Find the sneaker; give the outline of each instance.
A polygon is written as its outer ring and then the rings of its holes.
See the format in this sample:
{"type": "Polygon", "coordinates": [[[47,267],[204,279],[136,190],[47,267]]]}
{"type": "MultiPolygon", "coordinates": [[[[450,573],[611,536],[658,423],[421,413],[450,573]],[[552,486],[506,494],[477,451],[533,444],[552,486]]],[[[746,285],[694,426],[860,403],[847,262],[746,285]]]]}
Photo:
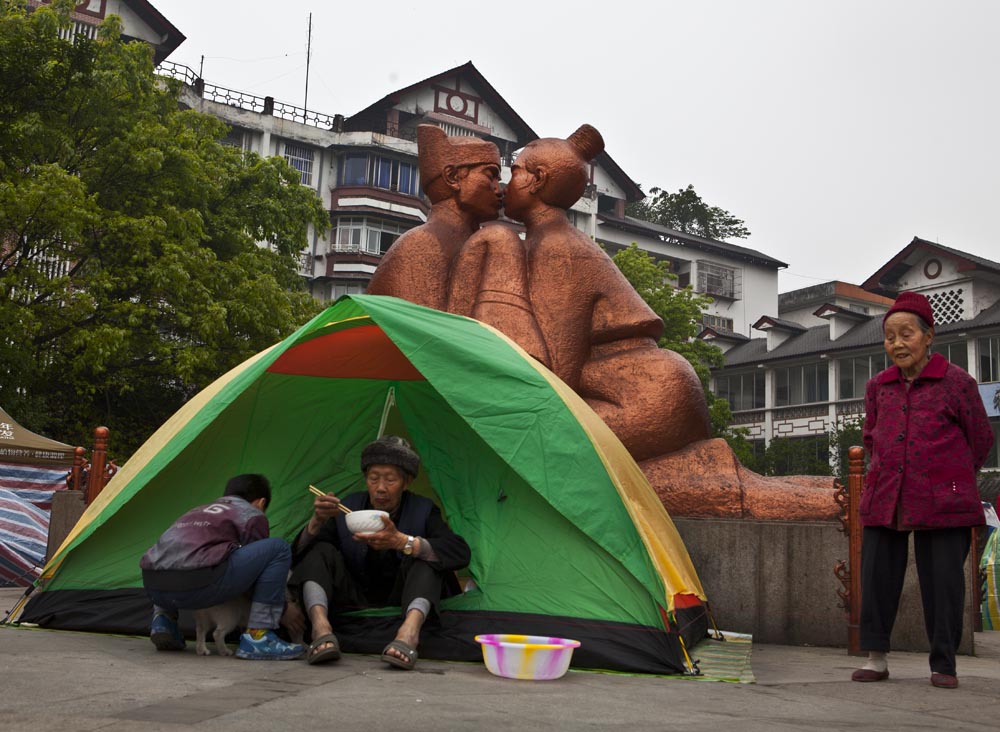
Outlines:
{"type": "Polygon", "coordinates": [[[158,651],[180,651],[185,649],[186,642],[175,620],[162,612],[154,616],[151,626],[150,639],[158,651]]]}
{"type": "Polygon", "coordinates": [[[304,645],[287,642],[281,639],[271,630],[267,630],[263,637],[259,640],[255,640],[249,633],[243,633],[240,639],[239,647],[235,654],[238,658],[250,660],[294,660],[302,657],[306,650],[304,645]]]}

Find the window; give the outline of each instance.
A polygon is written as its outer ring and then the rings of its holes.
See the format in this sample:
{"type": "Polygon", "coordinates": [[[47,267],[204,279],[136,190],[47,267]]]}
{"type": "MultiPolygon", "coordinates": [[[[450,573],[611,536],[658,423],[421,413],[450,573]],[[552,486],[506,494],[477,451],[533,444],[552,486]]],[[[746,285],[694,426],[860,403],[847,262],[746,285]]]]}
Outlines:
{"type": "Polygon", "coordinates": [[[716,377],[716,393],[718,397],[727,399],[733,412],[765,408],[765,383],[763,371],[755,371],[741,374],[734,374],[716,377]]]}
{"type": "Polygon", "coordinates": [[[732,332],[733,330],[733,319],[705,313],[702,317],[703,326],[726,330],[732,332]]]}
{"type": "Polygon", "coordinates": [[[342,184],[352,186],[367,184],[367,171],[368,159],[367,155],[349,155],[344,160],[342,184]]]}
{"type": "Polygon", "coordinates": [[[224,145],[238,148],[242,150],[249,150],[250,145],[251,135],[249,131],[239,127],[232,127],[227,134],[220,142],[224,145]]]}
{"type": "Polygon", "coordinates": [[[741,295],[741,274],[739,270],[702,260],[698,260],[697,265],[697,291],[710,295],[732,299],[739,299],[741,295]]]}
{"type": "Polygon", "coordinates": [[[416,196],[417,186],[417,168],[416,164],[376,155],[349,155],[344,158],[342,184],[354,186],[370,186],[416,196]]]}
{"type": "Polygon", "coordinates": [[[375,255],[382,255],[409,227],[404,225],[372,218],[358,217],[345,217],[337,219],[337,234],[332,243],[331,251],[348,252],[362,252],[375,255]]]}
{"type": "Polygon", "coordinates": [[[887,356],[883,353],[842,359],[839,360],[839,399],[844,400],[848,399],[863,398],[867,381],[888,366],[887,356]]]}
{"type": "Polygon", "coordinates": [[[828,369],[826,361],[813,364],[775,369],[775,406],[785,406],[828,401],[828,369]]]}
{"type": "Polygon", "coordinates": [[[357,252],[361,250],[362,235],[364,231],[364,218],[351,217],[337,219],[337,232],[334,242],[335,250],[342,252],[357,252]]]}
{"type": "Polygon", "coordinates": [[[950,362],[968,371],[968,350],[965,342],[957,343],[933,344],[931,350],[935,353],[939,353],[943,356],[950,362]]]}
{"type": "Polygon", "coordinates": [[[350,294],[363,294],[364,290],[364,286],[361,283],[355,284],[334,283],[331,287],[330,295],[332,300],[336,300],[345,295],[350,294]]]}
{"type": "Polygon", "coordinates": [[[978,338],[979,364],[979,370],[978,379],[979,383],[996,382],[1000,381],[1000,337],[978,338]]]}
{"type": "Polygon", "coordinates": [[[300,173],[300,183],[303,185],[312,185],[312,171],[315,151],[309,147],[286,142],[284,149],[284,157],[289,164],[300,173]]]}

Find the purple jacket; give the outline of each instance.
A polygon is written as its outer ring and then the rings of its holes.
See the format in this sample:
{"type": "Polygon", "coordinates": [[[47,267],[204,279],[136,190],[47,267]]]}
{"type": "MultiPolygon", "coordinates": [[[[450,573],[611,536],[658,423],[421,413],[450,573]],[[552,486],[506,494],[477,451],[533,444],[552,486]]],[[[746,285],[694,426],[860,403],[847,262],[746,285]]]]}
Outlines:
{"type": "Polygon", "coordinates": [[[218,572],[213,570],[220,568],[234,550],[242,546],[269,536],[269,524],[265,514],[238,496],[222,496],[212,503],[194,508],[180,517],[162,534],[157,542],[139,559],[145,585],[158,589],[176,589],[203,586],[213,580],[218,572]]]}
{"type": "Polygon", "coordinates": [[[962,369],[951,364],[941,354],[934,354],[908,390],[897,366],[892,366],[873,377],[866,386],[863,438],[870,460],[860,506],[860,517],[862,525],[907,528],[940,528],[983,525],[984,517],[975,476],[985,461],[993,443],[993,433],[974,379],[962,369]],[[896,521],[897,504],[899,508],[899,525],[896,521]]]}

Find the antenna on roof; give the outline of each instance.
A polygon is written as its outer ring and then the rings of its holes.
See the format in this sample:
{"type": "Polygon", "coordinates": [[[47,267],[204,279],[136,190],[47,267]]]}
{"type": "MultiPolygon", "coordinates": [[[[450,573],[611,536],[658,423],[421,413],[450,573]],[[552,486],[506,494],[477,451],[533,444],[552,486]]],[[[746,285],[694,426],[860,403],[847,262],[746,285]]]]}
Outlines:
{"type": "Polygon", "coordinates": [[[308,98],[309,76],[311,53],[311,38],[312,16],[312,12],[309,13],[307,43],[307,60],[306,65],[305,88],[303,109],[308,110],[308,98]]]}

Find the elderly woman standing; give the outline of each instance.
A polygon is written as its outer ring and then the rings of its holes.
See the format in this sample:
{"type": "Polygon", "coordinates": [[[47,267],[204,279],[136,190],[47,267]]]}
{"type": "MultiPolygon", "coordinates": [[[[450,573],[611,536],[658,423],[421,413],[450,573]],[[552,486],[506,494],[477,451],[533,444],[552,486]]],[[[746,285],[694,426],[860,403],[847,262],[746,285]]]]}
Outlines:
{"type": "Polygon", "coordinates": [[[970,527],[985,523],[975,477],[992,447],[993,434],[974,378],[938,354],[930,354],[934,322],[930,304],[925,296],[904,291],[883,318],[884,348],[894,365],[872,378],[866,386],[864,442],[870,461],[859,514],[864,527],[861,569],[862,603],[860,624],[861,648],[870,652],[866,664],[851,675],[854,681],[869,682],[886,680],[889,674],[886,660],[908,560],[908,536],[912,530],[927,635],[930,645],[931,682],[935,687],[957,688],[955,654],[962,635],[965,590],[964,565],[971,545],[970,527]]]}

